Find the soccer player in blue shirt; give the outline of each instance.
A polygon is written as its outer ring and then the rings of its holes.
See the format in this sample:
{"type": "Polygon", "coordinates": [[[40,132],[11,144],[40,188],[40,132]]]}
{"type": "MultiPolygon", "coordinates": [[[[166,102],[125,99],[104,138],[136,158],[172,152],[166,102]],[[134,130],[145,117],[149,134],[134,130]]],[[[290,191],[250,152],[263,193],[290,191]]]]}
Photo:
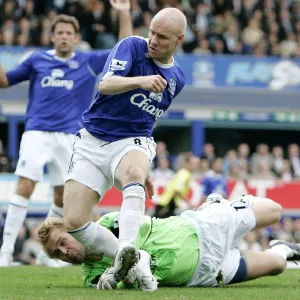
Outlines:
{"type": "Polygon", "coordinates": [[[222,195],[224,198],[227,197],[227,181],[226,177],[222,174],[223,166],[223,160],[220,158],[216,158],[212,166],[212,170],[208,171],[203,178],[201,183],[203,187],[202,197],[202,201],[204,201],[209,194],[216,193],[222,195]]]}
{"type": "MultiPolygon", "coordinates": [[[[63,216],[62,202],[63,188],[72,152],[73,134],[80,130],[80,119],[83,112],[90,104],[97,75],[101,73],[110,51],[73,53],[73,48],[78,39],[79,27],[78,21],[73,17],[65,15],[59,15],[53,20],[51,38],[55,49],[47,51],[41,50],[34,53],[16,68],[6,73],[0,65],[0,87],[5,88],[26,80],[30,81],[29,92],[29,100],[25,117],[25,132],[22,137],[20,149],[20,155],[15,174],[19,176],[18,186],[16,192],[12,197],[8,208],[4,232],[3,243],[0,254],[0,266],[9,266],[12,260],[12,255],[18,232],[26,217],[28,201],[34,190],[36,182],[43,180],[43,166],[48,163],[50,181],[54,189],[54,202],[48,216],[63,216]]],[[[119,11],[120,23],[120,37],[125,37],[131,34],[130,0],[111,0],[111,5],[119,11]]],[[[47,261],[53,266],[54,262],[47,261]]]]}
{"type": "MultiPolygon", "coordinates": [[[[145,203],[145,185],[147,185],[151,162],[155,155],[156,144],[151,136],[156,120],[165,112],[176,96],[183,88],[185,81],[183,73],[173,57],[177,47],[183,41],[186,28],[186,19],[183,13],[175,8],[166,8],[157,13],[150,24],[148,41],[143,38],[133,36],[120,41],[111,51],[104,68],[99,85],[99,91],[93,104],[83,115],[84,128],[78,132],[74,145],[73,158],[68,172],[64,196],[65,228],[72,236],[92,252],[105,255],[111,258],[115,258],[114,269],[114,275],[117,280],[122,280],[138,261],[138,253],[133,244],[135,240],[144,215],[145,203]],[[117,243],[111,232],[91,221],[92,210],[98,201],[113,185],[122,190],[123,198],[119,221],[120,228],[119,243],[117,243]]],[[[149,289],[154,291],[157,287],[154,282],[149,282],[149,289]]]]}

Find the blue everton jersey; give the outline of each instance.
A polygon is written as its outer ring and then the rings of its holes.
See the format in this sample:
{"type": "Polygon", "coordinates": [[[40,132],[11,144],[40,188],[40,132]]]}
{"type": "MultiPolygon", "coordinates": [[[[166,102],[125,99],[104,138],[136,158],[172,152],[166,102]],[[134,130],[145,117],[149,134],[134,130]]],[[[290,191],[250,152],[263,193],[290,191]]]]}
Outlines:
{"type": "Polygon", "coordinates": [[[101,73],[109,53],[109,51],[99,52],[83,52],[74,53],[72,57],[68,59],[63,59],[56,57],[54,49],[47,51],[38,51],[34,53],[14,70],[7,72],[7,76],[10,86],[23,81],[30,80],[29,93],[29,100],[25,120],[25,130],[34,130],[71,133],[75,133],[80,127],[82,114],[89,106],[91,102],[97,75],[101,73]]]}
{"type": "Polygon", "coordinates": [[[156,75],[162,76],[167,82],[167,86],[162,93],[156,93],[141,89],[136,89],[117,95],[102,95],[101,91],[96,95],[96,99],[89,109],[83,115],[83,123],[86,129],[94,136],[102,140],[110,141],[114,141],[130,137],[151,137],[155,122],[167,109],[173,100],[183,87],[185,82],[184,75],[182,71],[175,61],[170,64],[164,64],[152,59],[148,55],[148,45],[146,39],[134,36],[125,39],[119,42],[111,51],[106,63],[102,74],[100,80],[113,76],[134,77],[156,75]]]}
{"type": "Polygon", "coordinates": [[[222,174],[217,174],[213,171],[208,171],[204,177],[202,181],[203,191],[203,196],[207,196],[212,193],[216,193],[220,194],[224,197],[228,196],[227,195],[227,181],[224,175],[222,174]]]}

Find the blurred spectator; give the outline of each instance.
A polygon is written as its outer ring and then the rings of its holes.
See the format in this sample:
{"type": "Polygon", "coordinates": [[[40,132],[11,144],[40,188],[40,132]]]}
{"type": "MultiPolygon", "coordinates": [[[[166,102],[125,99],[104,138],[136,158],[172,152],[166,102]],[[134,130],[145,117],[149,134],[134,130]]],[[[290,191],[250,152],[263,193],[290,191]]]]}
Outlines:
{"type": "Polygon", "coordinates": [[[209,41],[205,39],[201,39],[198,43],[198,46],[194,49],[193,53],[195,54],[208,55],[212,54],[211,50],[209,48],[209,41]]]}
{"type": "Polygon", "coordinates": [[[174,173],[174,171],[169,168],[169,160],[166,158],[168,157],[160,156],[158,160],[158,166],[151,172],[151,176],[153,179],[154,180],[159,180],[157,181],[164,180],[169,180],[173,177],[174,173]]]}
{"type": "Polygon", "coordinates": [[[288,158],[290,162],[292,171],[293,177],[298,178],[300,178],[300,161],[299,146],[296,144],[290,144],[288,147],[288,158]]]}
{"type": "Polygon", "coordinates": [[[210,143],[205,143],[203,148],[203,152],[202,157],[207,159],[209,162],[209,166],[211,167],[213,162],[215,158],[215,151],[214,146],[210,143]]]}
{"type": "Polygon", "coordinates": [[[284,168],[284,159],[283,154],[284,156],[283,150],[281,146],[276,146],[272,148],[273,161],[271,171],[279,178],[280,178],[283,172],[284,168]]]}
{"type": "MultiPolygon", "coordinates": [[[[260,57],[268,55],[300,57],[300,5],[298,1],[248,0],[222,1],[208,0],[202,1],[186,0],[182,1],[174,0],[155,1],[151,0],[133,0],[131,10],[134,26],[134,33],[146,37],[148,33],[149,25],[153,14],[167,6],[177,7],[183,11],[187,18],[188,24],[183,48],[179,47],[178,52],[183,51],[206,55],[211,53],[250,54],[260,57]]],[[[14,0],[0,1],[0,22],[2,27],[7,20],[11,20],[14,25],[6,24],[2,34],[1,43],[7,45],[41,45],[47,47],[51,45],[46,33],[41,26],[42,20],[46,17],[51,21],[57,13],[69,14],[79,19],[81,25],[82,41],[86,42],[94,48],[110,48],[116,41],[118,18],[115,11],[110,8],[109,1],[99,0],[49,0],[45,1],[23,0],[16,1],[14,0]],[[24,17],[30,21],[30,35],[18,32],[19,22],[24,17]]]]}
{"type": "Polygon", "coordinates": [[[196,172],[196,176],[198,179],[202,179],[206,174],[209,170],[210,169],[210,165],[208,159],[204,158],[201,158],[198,170],[196,172]]]}
{"type": "Polygon", "coordinates": [[[227,182],[226,177],[222,174],[223,168],[223,159],[221,158],[216,158],[213,163],[212,168],[212,170],[208,171],[206,175],[204,177],[201,183],[203,187],[202,197],[201,202],[202,202],[206,199],[209,194],[213,193],[217,193],[221,195],[225,198],[226,198],[227,194],[227,182]]]}
{"type": "Polygon", "coordinates": [[[12,20],[16,20],[20,15],[20,10],[18,9],[17,8],[16,2],[13,0],[5,0],[7,1],[3,1],[3,7],[0,6],[1,10],[0,17],[0,21],[3,20],[8,20],[8,19],[12,20]]]}
{"type": "Polygon", "coordinates": [[[226,50],[227,50],[226,52],[231,54],[235,54],[236,52],[237,45],[239,41],[239,37],[238,26],[236,22],[232,22],[226,31],[224,32],[223,37],[225,42],[226,50]]]}
{"type": "Polygon", "coordinates": [[[228,151],[224,158],[223,163],[223,171],[224,175],[226,175],[228,174],[230,170],[233,165],[239,165],[237,151],[232,149],[228,151]]]}
{"type": "Polygon", "coordinates": [[[290,242],[294,243],[295,241],[293,235],[293,221],[292,219],[288,217],[284,217],[282,221],[282,225],[281,228],[277,234],[277,238],[280,239],[290,242]]]}
{"type": "Polygon", "coordinates": [[[86,15],[86,19],[89,27],[91,31],[90,33],[91,39],[91,44],[93,48],[106,49],[112,48],[116,44],[117,40],[113,33],[112,25],[109,12],[106,9],[103,1],[99,0],[95,0],[93,3],[92,10],[86,15]]]}
{"type": "Polygon", "coordinates": [[[252,173],[252,175],[250,175],[250,178],[255,179],[264,179],[266,180],[275,179],[275,175],[271,172],[270,168],[264,163],[266,162],[260,161],[259,161],[257,166],[256,167],[255,172],[252,173]]]}
{"type": "Polygon", "coordinates": [[[300,243],[300,218],[298,218],[294,220],[293,225],[293,237],[296,243],[300,243]]]}
{"type": "Polygon", "coordinates": [[[205,32],[207,32],[209,25],[209,18],[211,18],[209,7],[204,4],[201,3],[197,5],[197,11],[195,19],[195,24],[196,30],[201,30],[205,32]]]}
{"type": "Polygon", "coordinates": [[[142,26],[138,27],[139,28],[134,28],[134,34],[147,38],[148,36],[150,24],[152,20],[152,13],[151,13],[148,11],[147,11],[143,13],[143,22],[142,26]]]}
{"type": "Polygon", "coordinates": [[[283,165],[283,170],[281,174],[281,179],[286,183],[291,182],[293,178],[291,168],[290,162],[288,160],[284,160],[283,165]]]}
{"type": "Polygon", "coordinates": [[[262,246],[259,242],[259,236],[257,232],[256,231],[252,231],[248,233],[248,235],[242,241],[239,245],[238,248],[241,250],[245,250],[260,251],[262,250],[262,246]]]}
{"type": "Polygon", "coordinates": [[[190,183],[193,174],[199,167],[199,158],[190,152],[186,152],[179,155],[178,160],[178,170],[169,182],[164,191],[161,195],[159,199],[158,203],[155,209],[155,217],[164,218],[170,217],[175,214],[175,211],[178,207],[180,200],[186,200],[189,191],[190,183]]]}
{"type": "Polygon", "coordinates": [[[166,143],[162,141],[158,141],[157,144],[156,151],[156,155],[153,161],[153,168],[157,168],[158,166],[158,160],[161,158],[165,158],[169,159],[169,154],[167,150],[166,143]]]}
{"type": "Polygon", "coordinates": [[[278,222],[272,225],[268,228],[267,229],[269,240],[269,241],[275,239],[280,239],[279,235],[280,229],[281,231],[281,226],[280,222],[278,222]]]}
{"type": "Polygon", "coordinates": [[[83,35],[79,34],[79,38],[77,43],[74,48],[77,51],[88,51],[92,50],[92,48],[90,44],[86,41],[84,41],[82,40],[82,36],[83,35]]]}
{"type": "Polygon", "coordinates": [[[289,57],[293,55],[296,51],[298,46],[298,44],[296,40],[296,36],[293,32],[289,32],[287,35],[287,39],[281,42],[280,45],[280,52],[281,56],[285,57],[289,57]]]}
{"type": "Polygon", "coordinates": [[[257,45],[264,35],[264,33],[261,29],[258,21],[254,18],[252,18],[249,22],[249,23],[242,32],[242,40],[245,44],[247,46],[251,48],[252,47],[256,45],[257,45]]]}
{"type": "Polygon", "coordinates": [[[1,138],[0,140],[0,173],[7,173],[11,171],[11,163],[9,159],[5,154],[4,148],[3,145],[1,138]]]}
{"type": "Polygon", "coordinates": [[[40,244],[37,241],[37,225],[33,225],[29,230],[29,238],[24,242],[22,252],[21,259],[23,264],[29,264],[31,265],[36,264],[36,259],[38,255],[41,248],[40,244]]]}
{"type": "Polygon", "coordinates": [[[14,43],[16,31],[16,26],[13,20],[11,19],[6,19],[3,24],[1,32],[1,43],[4,45],[13,45],[14,43]]]}
{"type": "Polygon", "coordinates": [[[265,172],[270,172],[270,171],[272,167],[273,159],[271,154],[269,153],[269,149],[268,145],[264,144],[258,144],[256,148],[256,152],[252,155],[251,160],[251,171],[253,175],[258,174],[258,170],[261,174],[263,170],[265,172]]]}
{"type": "Polygon", "coordinates": [[[227,179],[232,180],[238,180],[245,179],[248,177],[242,172],[241,165],[240,167],[239,163],[235,162],[235,163],[230,164],[229,172],[227,174],[227,179]]]}
{"type": "Polygon", "coordinates": [[[248,172],[250,160],[249,154],[250,152],[249,145],[245,143],[242,143],[238,145],[237,154],[238,152],[238,159],[239,163],[244,170],[245,168],[247,173],[248,172]]]}

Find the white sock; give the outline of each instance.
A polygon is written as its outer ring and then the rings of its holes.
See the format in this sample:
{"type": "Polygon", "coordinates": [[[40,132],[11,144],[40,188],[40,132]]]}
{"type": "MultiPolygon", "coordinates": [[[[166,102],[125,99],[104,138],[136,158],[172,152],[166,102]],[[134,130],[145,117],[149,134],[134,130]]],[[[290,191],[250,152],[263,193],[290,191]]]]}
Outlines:
{"type": "Polygon", "coordinates": [[[141,184],[135,183],[129,183],[123,187],[123,200],[120,213],[119,222],[119,236],[120,246],[128,244],[134,244],[140,227],[141,225],[145,210],[145,192],[144,188],[141,184]]]}
{"type": "Polygon", "coordinates": [[[64,215],[63,208],[56,206],[54,202],[53,202],[48,213],[47,218],[50,217],[58,217],[63,218],[64,215]]]}
{"type": "Polygon", "coordinates": [[[84,246],[92,253],[97,254],[103,254],[108,257],[114,259],[118,248],[118,240],[113,234],[113,233],[106,228],[102,226],[91,221],[86,224],[80,228],[72,231],[66,231],[71,235],[84,246]]]}
{"type": "Polygon", "coordinates": [[[27,214],[28,204],[29,206],[29,200],[19,195],[15,194],[11,198],[8,208],[5,222],[3,238],[3,243],[1,248],[1,252],[6,253],[13,254],[16,240],[20,229],[24,222],[27,214]]]}
{"type": "Polygon", "coordinates": [[[284,259],[286,262],[287,258],[293,257],[294,254],[292,249],[290,248],[286,245],[280,244],[282,245],[276,245],[271,248],[272,249],[267,249],[266,252],[269,252],[274,253],[278,255],[284,259]]]}

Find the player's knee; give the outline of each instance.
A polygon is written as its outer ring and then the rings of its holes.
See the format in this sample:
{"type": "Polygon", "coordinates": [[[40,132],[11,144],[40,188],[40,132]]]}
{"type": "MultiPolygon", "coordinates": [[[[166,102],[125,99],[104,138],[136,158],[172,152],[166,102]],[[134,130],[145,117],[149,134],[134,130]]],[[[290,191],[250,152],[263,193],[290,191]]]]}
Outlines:
{"type": "Polygon", "coordinates": [[[280,257],[277,258],[277,259],[272,262],[272,269],[270,271],[269,275],[274,276],[280,274],[285,270],[286,266],[286,262],[280,257]]]}
{"type": "Polygon", "coordinates": [[[256,216],[261,218],[262,219],[267,219],[269,224],[272,224],[277,222],[281,220],[282,214],[282,206],[278,203],[268,198],[256,198],[252,205],[253,211],[255,212],[256,216]]]}
{"type": "Polygon", "coordinates": [[[64,217],[64,223],[65,229],[69,231],[74,230],[81,228],[84,224],[83,225],[80,219],[72,216],[66,215],[64,217]]]}
{"type": "Polygon", "coordinates": [[[125,184],[131,182],[140,182],[138,183],[144,184],[146,179],[145,173],[143,169],[139,166],[133,166],[129,167],[125,175],[125,182],[122,184],[125,184]]]}
{"type": "Polygon", "coordinates": [[[272,218],[273,223],[279,222],[281,220],[282,214],[282,206],[278,203],[270,199],[268,199],[269,213],[272,218]]]}
{"type": "Polygon", "coordinates": [[[280,204],[273,201],[272,200],[273,204],[274,208],[273,207],[274,215],[274,220],[275,222],[279,222],[281,220],[282,214],[282,206],[280,204]]]}
{"type": "Polygon", "coordinates": [[[19,180],[17,188],[17,194],[22,196],[25,198],[29,199],[33,192],[35,187],[36,182],[31,180],[30,179],[21,177],[19,180]]]}

